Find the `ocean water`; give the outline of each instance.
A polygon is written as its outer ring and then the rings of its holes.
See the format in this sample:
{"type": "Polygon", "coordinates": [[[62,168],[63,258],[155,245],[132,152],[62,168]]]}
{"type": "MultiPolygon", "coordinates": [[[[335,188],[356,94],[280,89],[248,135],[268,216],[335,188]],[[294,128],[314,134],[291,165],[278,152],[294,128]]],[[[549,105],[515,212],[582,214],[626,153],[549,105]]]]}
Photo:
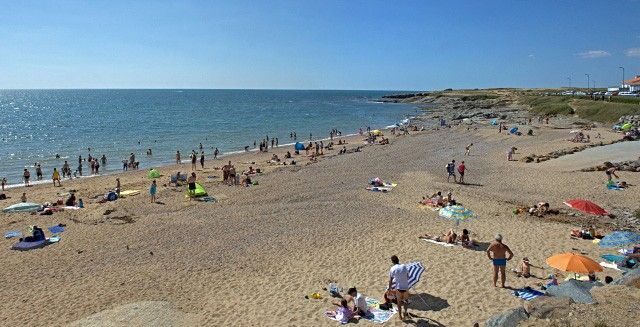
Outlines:
{"type": "MultiPolygon", "coordinates": [[[[296,131],[298,141],[308,141],[311,133],[314,139],[327,138],[331,129],[336,128],[344,135],[357,133],[359,128],[380,128],[398,123],[418,112],[413,105],[381,103],[375,100],[391,91],[315,91],[293,90],[0,90],[0,177],[6,177],[10,184],[20,184],[23,168],[29,168],[35,180],[35,162],[42,164],[44,179],[50,179],[54,167],[60,168],[67,159],[73,171],[77,168],[79,155],[107,156],[107,167],[100,166],[101,172],[107,173],[122,170],[121,162],[133,152],[142,169],[174,163],[176,150],[180,150],[183,160],[202,143],[207,161],[213,158],[213,150],[216,146],[224,154],[243,150],[248,144],[252,150],[254,140],[259,142],[267,136],[278,139],[280,146],[294,142],[289,136],[290,131],[296,131]],[[146,156],[146,150],[150,148],[154,155],[146,156]]],[[[85,162],[82,173],[91,172],[89,167],[85,162]]]]}

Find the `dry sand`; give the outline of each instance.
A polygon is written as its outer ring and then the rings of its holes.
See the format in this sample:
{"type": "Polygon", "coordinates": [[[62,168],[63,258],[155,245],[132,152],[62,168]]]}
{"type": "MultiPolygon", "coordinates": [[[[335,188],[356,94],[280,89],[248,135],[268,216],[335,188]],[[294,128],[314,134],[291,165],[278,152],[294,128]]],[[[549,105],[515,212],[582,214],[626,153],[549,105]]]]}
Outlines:
{"type": "MultiPolygon", "coordinates": [[[[470,229],[473,238],[486,243],[499,231],[516,256],[506,267],[511,270],[524,255],[545,270],[533,269],[533,273],[540,276],[553,272],[543,261],[553,254],[579,249],[595,259],[605,252],[589,241],[573,240],[568,235],[573,226],[512,214],[516,204],[531,204],[546,200],[553,207],[562,207],[562,201],[573,198],[592,199],[605,208],[638,206],[637,189],[614,193],[605,189],[603,172],[570,172],[565,165],[506,162],[506,152],[509,146],[517,146],[520,154],[543,153],[575,145],[567,140],[567,130],[539,128],[535,137],[499,135],[493,127],[469,130],[461,126],[450,129],[415,133],[409,136],[391,138],[392,145],[366,147],[362,152],[322,158],[317,164],[273,167],[257,178],[259,185],[247,188],[223,186],[220,181],[221,172],[211,169],[197,173],[210,194],[222,200],[215,204],[185,200],[184,191],[162,186],[167,178],[160,178],[158,200],[165,204],[149,204],[145,171],[120,173],[124,189],[142,189],[142,194],[101,205],[87,200],[114,185],[114,175],[63,182],[64,189],[46,185],[27,188],[29,200],[41,202],[57,200],[56,193],[75,188],[88,208],[42,216],[23,214],[0,214],[1,230],[24,229],[29,225],[51,226],[60,223],[68,225],[60,243],[29,252],[8,251],[14,240],[0,240],[6,250],[0,259],[0,325],[64,325],[76,321],[75,325],[121,325],[128,319],[132,325],[155,325],[158,320],[168,325],[247,326],[332,326],[336,323],[321,316],[331,300],[307,300],[303,296],[323,289],[328,280],[336,280],[343,287],[356,286],[363,294],[380,298],[386,285],[390,255],[397,254],[402,261],[422,261],[427,269],[415,290],[427,302],[412,300],[413,322],[422,325],[470,326],[521,302],[506,290],[491,286],[491,265],[484,252],[438,246],[416,239],[424,233],[438,234],[454,226],[437,217],[437,213],[416,206],[421,197],[439,190],[451,190],[458,200],[481,217],[457,227],[470,229]],[[447,183],[444,165],[453,158],[467,164],[466,185],[447,183]],[[387,194],[365,191],[368,180],[376,176],[400,184],[387,194]],[[471,156],[463,157],[464,146],[473,141],[471,156]],[[116,210],[112,214],[102,215],[108,209],[116,210]]],[[[235,162],[258,162],[257,167],[264,169],[271,154],[252,153],[231,158],[235,162]]],[[[536,284],[538,278],[519,279],[509,274],[507,285],[517,287],[536,284]]],[[[17,202],[24,187],[6,192],[13,199],[2,201],[3,206],[17,202]]],[[[620,172],[622,179],[640,186],[639,174],[620,172]]],[[[190,168],[186,165],[158,169],[165,175],[190,168]]],[[[386,326],[404,326],[395,316],[386,326]]],[[[619,276],[616,271],[606,270],[598,276],[619,276]]],[[[620,136],[601,130],[605,140],[620,136]]],[[[349,148],[362,142],[351,140],[349,148]]],[[[275,150],[281,156],[286,149],[275,150]]]]}

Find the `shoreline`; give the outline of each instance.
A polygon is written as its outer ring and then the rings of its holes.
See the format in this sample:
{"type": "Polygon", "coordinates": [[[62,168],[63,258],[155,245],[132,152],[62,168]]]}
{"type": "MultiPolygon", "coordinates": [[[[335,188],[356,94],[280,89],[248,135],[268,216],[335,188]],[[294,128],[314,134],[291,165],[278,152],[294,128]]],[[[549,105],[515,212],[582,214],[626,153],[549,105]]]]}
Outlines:
{"type": "MultiPolygon", "coordinates": [[[[184,325],[300,325],[331,326],[336,324],[321,314],[330,306],[327,301],[303,299],[305,295],[322,291],[326,280],[338,281],[340,287],[355,286],[365,295],[381,299],[383,287],[388,280],[389,256],[397,253],[403,262],[422,261],[427,269],[413,293],[424,294],[441,309],[413,307],[410,312],[449,325],[464,326],[486,319],[508,307],[516,307],[521,301],[507,291],[490,286],[490,266],[484,253],[459,247],[445,248],[416,239],[425,233],[433,235],[452,228],[451,222],[438,218],[438,214],[415,206],[422,196],[437,190],[452,190],[456,198],[480,217],[453,228],[468,228],[472,238],[484,243],[500,231],[516,256],[516,261],[525,256],[551,274],[554,270],[544,265],[545,257],[576,247],[595,258],[608,252],[589,242],[570,239],[570,232],[579,219],[572,216],[571,224],[512,215],[513,206],[548,201],[553,208],[561,208],[568,197],[592,198],[609,211],[634,205],[634,190],[616,193],[592,187],[603,182],[602,172],[581,173],[578,180],[573,173],[503,159],[505,145],[514,144],[525,152],[547,151],[567,145],[566,132],[542,125],[536,137],[500,135],[491,127],[479,125],[477,130],[461,125],[389,137],[391,144],[365,146],[361,152],[338,155],[338,146],[313,163],[303,154],[294,157],[298,166],[265,164],[275,151],[243,153],[232,156],[238,172],[253,162],[266,173],[254,177],[260,184],[252,187],[223,186],[219,172],[210,165],[197,172],[199,181],[218,202],[206,203],[184,198],[185,187],[164,186],[170,172],[191,170],[189,165],[171,165],[159,171],[165,175],[158,179],[158,198],[163,204],[149,203],[147,170],[129,171],[121,175],[123,190],[141,190],[141,194],[101,204],[91,199],[115,184],[112,177],[87,178],[61,188],[41,185],[30,188],[29,198],[41,203],[59,197],[55,194],[75,187],[79,198],[85,198],[85,209],[56,212],[51,217],[19,213],[7,214],[2,221],[3,230],[21,230],[33,224],[45,227],[62,223],[67,225],[59,243],[29,252],[5,251],[0,269],[7,279],[37,280],[39,284],[66,284],[54,294],[45,293],[26,302],[5,301],[0,308],[9,318],[6,323],[66,325],[101,312],[132,313],[129,304],[162,300],[194,319],[184,325]],[[465,178],[469,184],[447,183],[443,166],[453,158],[466,161],[468,171],[465,178]],[[390,193],[371,192],[364,189],[373,176],[399,184],[390,193]],[[233,288],[237,297],[222,299],[216,289],[233,288]],[[475,143],[470,156],[462,156],[469,139],[475,143]],[[34,261],[40,262],[40,270],[26,269],[34,261]],[[532,243],[525,235],[545,234],[532,243]],[[457,285],[471,282],[475,287],[460,289],[457,285]],[[357,236],[357,246],[352,246],[351,234],[357,236]],[[63,297],[64,303],[52,300],[63,297]],[[238,314],[247,320],[237,321],[238,314]]],[[[31,283],[9,283],[0,293],[5,299],[35,292],[38,286],[31,283]]],[[[534,286],[535,279],[518,279],[509,274],[508,285],[515,288],[534,286]]],[[[348,138],[347,149],[364,144],[358,135],[348,138]]],[[[626,173],[623,177],[632,184],[640,185],[640,176],[626,173]]],[[[617,277],[620,273],[608,271],[597,274],[617,277]]],[[[19,189],[12,189],[12,201],[17,201],[19,189]]],[[[385,324],[403,326],[396,318],[385,324]]],[[[604,139],[619,135],[602,131],[604,139]]],[[[16,240],[0,240],[7,248],[16,240]]],[[[290,148],[274,149],[280,155],[290,148]]]]}

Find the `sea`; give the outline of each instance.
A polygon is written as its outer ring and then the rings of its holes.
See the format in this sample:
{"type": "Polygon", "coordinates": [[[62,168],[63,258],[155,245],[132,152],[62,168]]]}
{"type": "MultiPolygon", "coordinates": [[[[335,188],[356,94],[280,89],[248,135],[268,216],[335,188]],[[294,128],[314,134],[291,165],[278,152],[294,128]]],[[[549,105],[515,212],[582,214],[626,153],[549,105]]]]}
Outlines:
{"type": "MultiPolygon", "coordinates": [[[[45,181],[49,181],[54,167],[61,168],[66,159],[74,171],[78,165],[78,156],[107,157],[107,165],[100,167],[101,173],[114,173],[122,170],[122,162],[134,152],[142,170],[174,163],[176,150],[181,151],[183,161],[202,143],[206,161],[213,159],[213,150],[217,147],[223,155],[244,151],[245,145],[254,151],[254,141],[258,143],[267,138],[277,138],[280,148],[286,147],[298,141],[328,139],[331,129],[338,129],[344,136],[358,133],[360,128],[383,128],[404,123],[419,112],[415,105],[379,102],[384,94],[403,93],[398,91],[263,90],[204,90],[200,89],[170,90],[116,90],[66,90],[0,90],[0,178],[6,177],[10,185],[22,184],[23,169],[29,169],[34,180],[36,162],[41,165],[45,181]],[[289,136],[294,130],[297,136],[295,140],[289,136]],[[149,148],[153,155],[146,155],[149,148]]],[[[82,168],[85,175],[91,170],[85,161],[82,168]]]]}

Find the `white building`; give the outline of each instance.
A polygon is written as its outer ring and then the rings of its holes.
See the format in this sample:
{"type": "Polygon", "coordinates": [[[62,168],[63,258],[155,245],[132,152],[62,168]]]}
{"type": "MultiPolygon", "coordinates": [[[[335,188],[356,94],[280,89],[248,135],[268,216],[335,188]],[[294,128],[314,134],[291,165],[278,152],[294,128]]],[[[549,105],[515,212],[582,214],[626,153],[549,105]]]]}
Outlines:
{"type": "Polygon", "coordinates": [[[628,80],[624,81],[624,82],[628,87],[630,92],[640,91],[640,75],[636,75],[635,78],[628,80]]]}

